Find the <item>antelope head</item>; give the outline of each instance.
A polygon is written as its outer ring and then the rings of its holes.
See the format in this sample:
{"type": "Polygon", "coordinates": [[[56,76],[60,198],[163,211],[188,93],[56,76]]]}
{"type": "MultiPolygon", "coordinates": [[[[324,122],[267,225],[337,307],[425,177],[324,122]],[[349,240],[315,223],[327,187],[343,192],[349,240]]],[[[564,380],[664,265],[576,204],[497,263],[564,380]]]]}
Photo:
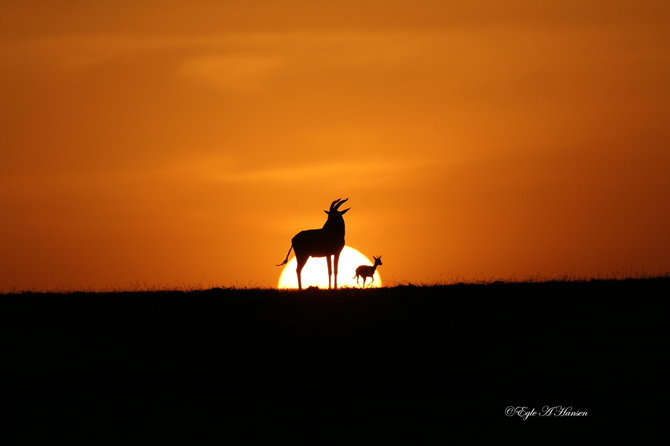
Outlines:
{"type": "Polygon", "coordinates": [[[377,257],[373,256],[373,257],[375,261],[375,265],[381,266],[382,264],[383,266],[381,259],[382,256],[377,257]]]}
{"type": "Polygon", "coordinates": [[[332,202],[329,210],[324,210],[325,213],[329,215],[329,219],[333,217],[334,216],[338,215],[340,216],[345,214],[351,208],[348,208],[342,211],[339,211],[339,207],[345,202],[349,199],[347,198],[343,200],[342,199],[338,199],[332,202]]]}
{"type": "Polygon", "coordinates": [[[343,200],[342,199],[338,199],[332,202],[329,210],[324,210],[325,213],[328,214],[328,218],[324,226],[332,229],[339,228],[344,232],[344,220],[342,216],[347,212],[350,208],[340,211],[339,208],[342,204],[348,200],[348,198],[343,200]]]}

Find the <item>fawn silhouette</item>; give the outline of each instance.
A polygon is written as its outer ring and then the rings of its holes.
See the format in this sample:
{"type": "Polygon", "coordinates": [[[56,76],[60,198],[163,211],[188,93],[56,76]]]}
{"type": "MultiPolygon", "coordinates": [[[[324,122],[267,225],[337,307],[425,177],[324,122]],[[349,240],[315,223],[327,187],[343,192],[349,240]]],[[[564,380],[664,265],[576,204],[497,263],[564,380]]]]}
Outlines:
{"type": "Polygon", "coordinates": [[[293,237],[291,246],[284,261],[276,266],[281,266],[287,263],[291,250],[294,250],[297,261],[297,266],[296,270],[298,281],[299,289],[302,289],[301,278],[301,272],[309,257],[327,257],[329,288],[331,288],[331,276],[332,272],[331,255],[334,259],[334,288],[337,289],[337,284],[338,266],[340,254],[345,244],[345,225],[343,216],[350,208],[339,212],[339,207],[349,199],[343,199],[338,199],[332,202],[328,211],[323,210],[328,216],[327,220],[321,229],[315,229],[302,231],[293,237]]]}
{"type": "Polygon", "coordinates": [[[363,286],[364,288],[367,277],[371,277],[371,282],[372,284],[374,274],[377,266],[383,265],[381,260],[381,256],[377,257],[373,257],[375,261],[373,266],[363,265],[356,267],[356,275],[353,277],[357,279],[357,284],[359,284],[359,278],[363,277],[364,281],[363,286]]]}

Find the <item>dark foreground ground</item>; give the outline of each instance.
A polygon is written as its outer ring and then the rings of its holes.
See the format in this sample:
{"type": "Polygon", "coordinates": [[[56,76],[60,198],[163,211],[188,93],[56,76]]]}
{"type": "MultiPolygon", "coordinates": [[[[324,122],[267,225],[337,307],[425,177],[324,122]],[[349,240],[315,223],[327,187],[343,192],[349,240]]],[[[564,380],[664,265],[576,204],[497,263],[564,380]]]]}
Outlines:
{"type": "Polygon", "coordinates": [[[563,435],[595,443],[625,435],[641,435],[668,419],[661,366],[667,358],[665,338],[670,278],[640,280],[467,285],[336,291],[216,290],[189,292],[151,292],[0,295],[1,400],[6,413],[0,422],[5,427],[20,427],[26,433],[37,431],[75,433],[94,427],[92,434],[101,437],[142,429],[147,434],[231,437],[242,434],[247,438],[297,436],[315,444],[330,441],[379,443],[389,439],[402,439],[409,444],[456,438],[456,433],[500,437],[538,432],[554,438],[563,435]],[[589,413],[582,417],[507,417],[507,406],[526,406],[539,412],[543,406],[564,406],[589,413]]]}

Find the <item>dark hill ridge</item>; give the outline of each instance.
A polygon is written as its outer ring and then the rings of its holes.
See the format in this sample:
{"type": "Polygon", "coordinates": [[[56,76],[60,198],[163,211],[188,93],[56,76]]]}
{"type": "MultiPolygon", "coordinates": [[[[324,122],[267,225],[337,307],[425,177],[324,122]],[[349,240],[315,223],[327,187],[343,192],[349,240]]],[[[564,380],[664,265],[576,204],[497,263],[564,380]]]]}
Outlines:
{"type": "Polygon", "coordinates": [[[162,412],[161,420],[254,428],[269,423],[279,426],[329,426],[331,431],[364,426],[369,432],[444,433],[463,423],[497,424],[506,427],[527,423],[575,426],[624,424],[634,416],[638,422],[654,423],[661,414],[626,414],[630,407],[657,407],[660,366],[667,351],[661,339],[667,319],[670,278],[609,281],[521,283],[326,291],[237,290],[217,289],[204,291],[43,294],[21,293],[0,296],[0,331],[4,373],[3,396],[12,409],[11,422],[29,419],[74,426],[111,419],[101,414],[113,413],[118,426],[142,423],[162,412]],[[589,412],[588,417],[523,420],[504,416],[506,406],[562,405],[589,412]]]}

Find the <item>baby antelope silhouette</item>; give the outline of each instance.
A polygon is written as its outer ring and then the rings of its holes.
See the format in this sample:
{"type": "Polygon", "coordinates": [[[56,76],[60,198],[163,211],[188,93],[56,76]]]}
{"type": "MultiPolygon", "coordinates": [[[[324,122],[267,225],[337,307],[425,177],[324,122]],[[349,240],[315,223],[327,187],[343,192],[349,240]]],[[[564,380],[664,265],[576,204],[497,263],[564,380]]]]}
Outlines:
{"type": "Polygon", "coordinates": [[[364,288],[367,277],[371,277],[371,282],[372,284],[374,274],[377,266],[382,266],[381,256],[377,257],[373,257],[375,261],[373,266],[363,265],[356,267],[356,275],[353,277],[357,279],[357,284],[359,284],[359,278],[363,277],[364,281],[363,286],[364,288]]]}

